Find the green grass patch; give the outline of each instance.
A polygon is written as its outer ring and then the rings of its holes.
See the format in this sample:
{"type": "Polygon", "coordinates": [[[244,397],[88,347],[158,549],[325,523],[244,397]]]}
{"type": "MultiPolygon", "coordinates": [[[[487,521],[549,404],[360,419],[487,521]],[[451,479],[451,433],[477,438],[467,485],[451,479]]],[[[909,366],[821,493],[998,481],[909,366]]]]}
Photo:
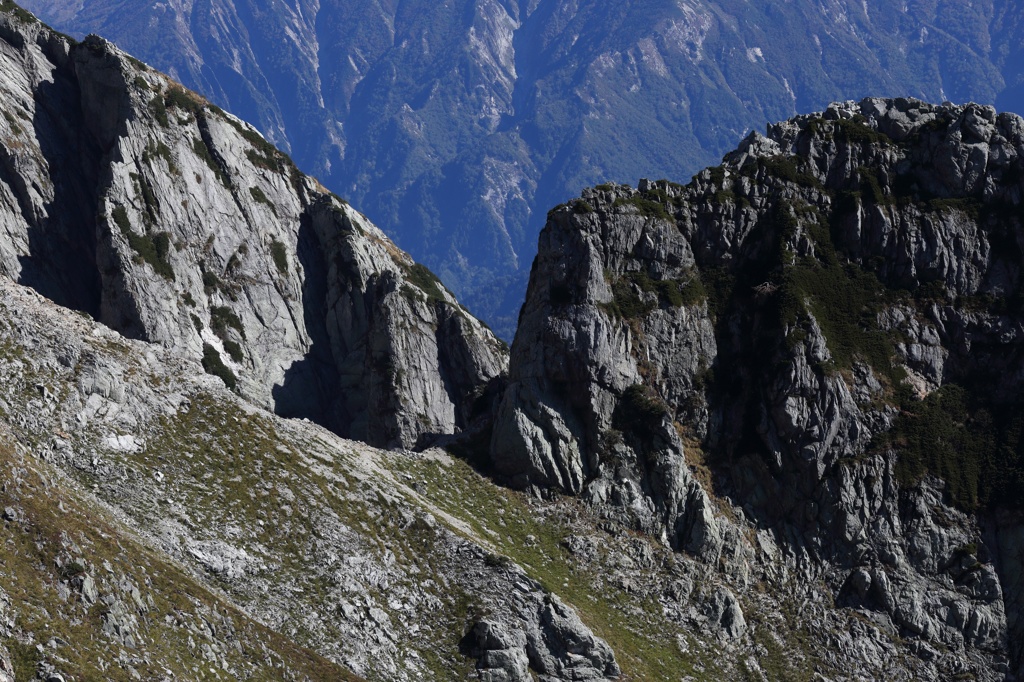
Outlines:
{"type": "Polygon", "coordinates": [[[149,264],[157,274],[171,281],[175,280],[175,273],[169,262],[169,256],[171,245],[169,233],[161,232],[154,235],[140,235],[134,232],[130,220],[124,207],[119,205],[114,208],[112,212],[113,219],[139,260],[149,264]]]}
{"type": "Polygon", "coordinates": [[[419,263],[415,263],[411,266],[404,267],[407,281],[422,291],[430,302],[446,300],[443,291],[443,286],[437,276],[424,265],[419,263]]]}
{"type": "Polygon", "coordinates": [[[193,139],[193,151],[204,161],[224,187],[229,188],[231,185],[230,180],[226,172],[214,157],[209,148],[203,139],[197,137],[193,139]]]}
{"type": "Polygon", "coordinates": [[[235,329],[244,341],[245,333],[243,324],[237,315],[229,308],[225,306],[212,306],[210,309],[210,316],[211,320],[210,325],[215,334],[223,340],[227,337],[228,329],[235,329]]]}
{"type": "Polygon", "coordinates": [[[127,235],[132,232],[132,226],[126,210],[123,206],[119,205],[112,210],[112,218],[123,234],[127,235]]]}
{"type": "MultiPolygon", "coordinates": [[[[581,562],[564,548],[563,540],[574,532],[557,515],[536,508],[526,495],[498,487],[480,475],[468,463],[457,459],[445,466],[423,459],[396,458],[388,460],[395,468],[425,483],[423,494],[430,502],[467,525],[475,535],[495,545],[489,563],[498,567],[512,560],[522,566],[530,577],[574,606],[586,624],[611,646],[623,671],[623,679],[648,680],[678,679],[687,675],[698,675],[692,657],[682,653],[676,643],[679,627],[664,620],[660,604],[656,600],[637,596],[605,580],[608,574],[598,567],[581,562]]],[[[714,661],[704,660],[706,679],[716,679],[714,661]]]]}
{"type": "Polygon", "coordinates": [[[205,263],[200,262],[200,267],[202,275],[202,280],[205,292],[208,296],[216,291],[221,290],[225,287],[224,283],[216,273],[208,269],[205,263]]]}
{"type": "Polygon", "coordinates": [[[891,430],[875,445],[894,449],[898,455],[896,472],[899,482],[906,487],[913,487],[928,473],[943,478],[951,503],[968,513],[987,506],[1021,507],[1024,503],[1024,411],[1024,404],[1000,405],[993,402],[990,392],[982,385],[967,387],[956,384],[948,384],[921,400],[904,400],[899,417],[891,430]]]}
{"type": "MultiPolygon", "coordinates": [[[[675,308],[696,305],[707,300],[707,294],[698,272],[694,269],[681,279],[655,280],[644,270],[634,272],[630,272],[618,277],[607,271],[604,278],[611,283],[613,300],[600,306],[613,317],[629,320],[642,318],[657,308],[662,306],[675,308]],[[655,294],[647,297],[643,294],[655,294]]],[[[555,299],[555,287],[552,287],[552,301],[558,303],[555,299]]]]}
{"type": "Polygon", "coordinates": [[[663,203],[642,195],[635,195],[626,199],[621,197],[613,201],[613,208],[617,208],[625,206],[631,206],[637,209],[641,215],[664,220],[673,220],[671,216],[663,203]]]}
{"type": "MultiPolygon", "coordinates": [[[[891,333],[881,330],[877,322],[877,316],[888,302],[889,293],[873,273],[853,262],[844,262],[833,243],[829,228],[819,223],[808,223],[807,234],[815,244],[815,256],[796,258],[783,265],[782,280],[776,299],[781,323],[792,327],[799,326],[806,312],[812,313],[825,337],[835,368],[850,369],[855,359],[860,359],[888,378],[895,387],[902,383],[905,373],[892,362],[895,351],[891,333]]],[[[790,207],[784,205],[779,208],[780,220],[789,224],[793,220],[790,207]]]]}
{"type": "Polygon", "coordinates": [[[252,199],[258,203],[268,206],[274,215],[277,216],[276,206],[271,202],[261,188],[254,186],[249,190],[252,199]]]}
{"type": "Polygon", "coordinates": [[[170,125],[164,98],[159,94],[155,94],[150,100],[148,106],[150,112],[154,118],[162,127],[166,128],[170,125]]]}
{"type": "Polygon", "coordinates": [[[871,127],[863,116],[858,114],[851,119],[838,119],[832,122],[834,134],[837,139],[850,144],[866,144],[876,146],[890,146],[894,143],[889,136],[871,127]]]}
{"type": "MultiPolygon", "coordinates": [[[[757,645],[756,654],[758,664],[769,681],[802,682],[813,682],[820,661],[808,654],[814,635],[802,624],[802,619],[790,603],[783,602],[783,609],[787,622],[796,629],[788,630],[757,615],[751,614],[751,637],[757,645]]],[[[760,682],[762,678],[751,671],[743,661],[740,668],[744,682],[760,682]]]]}
{"type": "Polygon", "coordinates": [[[642,298],[628,278],[624,277],[614,279],[611,284],[613,298],[611,302],[600,305],[611,317],[632,320],[642,318],[654,310],[658,305],[652,300],[642,298]]]}
{"type": "Polygon", "coordinates": [[[642,384],[636,384],[626,388],[613,413],[612,420],[612,427],[620,432],[639,431],[643,436],[658,426],[668,413],[668,409],[664,402],[653,389],[642,384]]]}
{"type": "Polygon", "coordinates": [[[13,668],[15,682],[32,682],[39,679],[38,674],[38,665],[44,658],[34,645],[24,643],[12,638],[8,638],[6,644],[13,668]]]}
{"type": "Polygon", "coordinates": [[[9,112],[5,110],[2,112],[11,129],[11,132],[15,135],[20,135],[23,131],[18,123],[16,118],[9,113],[9,112]]]}
{"type": "Polygon", "coordinates": [[[164,96],[163,100],[166,107],[178,109],[180,111],[186,112],[196,117],[200,116],[204,106],[204,102],[196,95],[175,84],[171,84],[168,88],[164,96]]]}
{"type": "Polygon", "coordinates": [[[21,23],[30,24],[39,23],[37,18],[29,12],[10,0],[3,0],[0,4],[0,11],[11,14],[18,19],[21,23]]]}
{"type": "Polygon", "coordinates": [[[800,165],[804,161],[798,157],[789,155],[779,155],[772,157],[758,157],[756,164],[745,164],[741,171],[746,172],[748,168],[754,170],[763,168],[768,175],[789,182],[806,187],[822,189],[821,182],[812,174],[801,169],[800,165]]]}
{"type": "Polygon", "coordinates": [[[232,340],[223,340],[223,343],[225,350],[234,362],[241,363],[244,359],[244,355],[241,345],[232,340]]]}
{"type": "MultiPolygon", "coordinates": [[[[410,516],[411,505],[381,494],[377,485],[363,484],[352,475],[352,465],[344,452],[332,451],[332,464],[321,459],[315,467],[308,466],[314,453],[324,451],[319,443],[295,442],[279,435],[275,421],[265,415],[240,409],[236,404],[207,393],[191,395],[188,409],[159,419],[159,435],[148,438],[145,451],[131,455],[134,465],[146,470],[174,459],[176,469],[172,484],[177,499],[209,527],[242,526],[245,530],[231,541],[253,554],[275,556],[274,573],[302,588],[291,595],[290,623],[299,624],[308,606],[330,610],[338,598],[334,571],[310,570],[307,557],[323,544],[325,521],[328,534],[338,521],[349,529],[362,550],[398,563],[432,598],[432,604],[415,614],[422,633],[410,635],[403,643],[402,656],[412,647],[424,660],[431,680],[464,679],[473,669],[473,662],[460,655],[457,646],[471,620],[481,613],[478,598],[456,585],[419,579],[444,574],[453,561],[444,551],[447,540],[421,513],[410,516]],[[323,465],[333,470],[329,476],[321,473],[323,465]],[[298,451],[311,452],[309,460],[298,451]],[[281,496],[286,488],[294,495],[281,496]]],[[[288,629],[291,640],[316,644],[327,638],[337,641],[346,636],[334,618],[324,618],[313,631],[288,629]]],[[[409,614],[390,611],[386,594],[369,587],[367,597],[400,623],[409,614]]],[[[246,604],[254,598],[246,587],[226,580],[221,585],[246,604]]],[[[368,674],[373,680],[382,677],[371,661],[368,674]]],[[[314,680],[338,679],[329,670],[314,680]]]]}
{"type": "Polygon", "coordinates": [[[964,197],[962,198],[938,198],[928,201],[927,206],[931,211],[939,213],[961,212],[974,222],[979,223],[982,219],[985,208],[981,201],[973,197],[964,197]]]}
{"type": "Polygon", "coordinates": [[[155,159],[163,159],[167,165],[172,174],[178,175],[180,172],[173,159],[171,151],[167,145],[162,141],[158,140],[150,143],[143,152],[142,161],[148,165],[153,165],[155,159]]]}
{"type": "Polygon", "coordinates": [[[145,210],[143,214],[143,219],[147,226],[151,226],[157,219],[159,212],[159,204],[154,191],[148,180],[142,175],[135,173],[129,173],[131,179],[132,179],[143,199],[145,210]]]}
{"type": "Polygon", "coordinates": [[[284,244],[274,239],[271,243],[270,248],[272,259],[277,270],[282,275],[287,275],[289,270],[287,250],[284,244]]]}

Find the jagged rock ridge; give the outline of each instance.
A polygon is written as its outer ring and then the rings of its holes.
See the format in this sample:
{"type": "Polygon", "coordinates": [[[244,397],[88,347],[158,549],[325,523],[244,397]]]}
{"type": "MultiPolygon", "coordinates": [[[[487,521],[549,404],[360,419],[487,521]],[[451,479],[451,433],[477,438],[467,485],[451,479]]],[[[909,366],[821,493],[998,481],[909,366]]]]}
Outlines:
{"type": "MultiPolygon", "coordinates": [[[[851,609],[907,638],[899,648],[926,662],[928,677],[998,679],[1022,671],[1020,503],[1024,454],[1019,424],[1024,331],[1024,241],[1019,208],[1024,194],[1024,120],[983,106],[933,106],[914,100],[867,99],[769,127],[767,136],[754,133],[718,167],[701,172],[686,187],[662,181],[600,186],[550,213],[512,352],[509,383],[496,416],[490,454],[496,471],[515,486],[562,490],[585,497],[611,519],[656,535],[743,583],[752,563],[770,575],[782,567],[820,581],[827,590],[808,599],[851,609]],[[738,530],[751,521],[766,536],[745,537],[738,530]]],[[[872,677],[877,660],[870,648],[851,655],[850,669],[872,677]]],[[[838,636],[839,649],[857,651],[859,634],[838,636]]],[[[827,629],[828,614],[815,621],[815,629],[827,629]]]]}
{"type": "Polygon", "coordinates": [[[475,399],[506,364],[504,345],[462,308],[427,269],[417,264],[356,211],[305,176],[253,129],[94,36],[78,45],[25,17],[0,16],[3,155],[0,162],[3,240],[0,271],[61,303],[88,313],[130,337],[161,343],[201,358],[246,397],[286,415],[312,418],[341,434],[379,445],[411,447],[421,438],[454,432],[468,424],[475,399]]]}

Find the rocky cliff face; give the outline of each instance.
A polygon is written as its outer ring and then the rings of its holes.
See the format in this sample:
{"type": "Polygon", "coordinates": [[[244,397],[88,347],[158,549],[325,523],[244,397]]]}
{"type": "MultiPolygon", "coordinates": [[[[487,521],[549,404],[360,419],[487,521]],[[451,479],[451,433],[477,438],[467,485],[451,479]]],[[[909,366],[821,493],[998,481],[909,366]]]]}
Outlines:
{"type": "Polygon", "coordinates": [[[0,91],[2,95],[0,194],[3,234],[0,269],[5,276],[33,287],[59,303],[85,312],[130,337],[156,342],[198,358],[244,396],[285,415],[311,418],[343,435],[379,445],[408,447],[431,435],[451,433],[463,427],[483,386],[506,366],[503,344],[462,308],[432,274],[399,249],[361,215],[300,171],[250,127],[95,37],[77,44],[42,27],[27,15],[0,14],[0,91]]]}
{"type": "Polygon", "coordinates": [[[870,627],[837,635],[854,668],[871,671],[879,651],[865,642],[886,629],[902,638],[897,650],[923,662],[931,677],[994,679],[1021,674],[1020,509],[1024,448],[1020,435],[1024,262],[1020,209],[1024,186],[1024,120],[980,106],[931,106],[918,101],[868,99],[769,127],[767,137],[754,133],[718,167],[701,172],[685,187],[662,181],[600,186],[549,213],[512,353],[508,386],[497,414],[491,450],[495,470],[515,486],[562,490],[588,499],[610,520],[656,534],[742,585],[751,567],[778,589],[799,573],[808,605],[856,611],[870,627]],[[808,594],[807,580],[820,581],[823,593],[808,594]]]}

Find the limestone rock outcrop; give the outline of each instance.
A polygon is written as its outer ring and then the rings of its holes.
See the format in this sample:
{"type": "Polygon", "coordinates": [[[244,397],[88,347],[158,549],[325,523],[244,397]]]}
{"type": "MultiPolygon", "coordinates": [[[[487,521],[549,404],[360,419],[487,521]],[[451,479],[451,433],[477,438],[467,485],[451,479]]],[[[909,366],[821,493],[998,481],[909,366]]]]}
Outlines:
{"type": "MultiPolygon", "coordinates": [[[[1024,467],[1018,417],[1024,370],[1024,225],[1024,120],[983,106],[928,105],[915,100],[866,99],[768,127],[767,135],[753,133],[717,167],[702,171],[686,187],[664,181],[598,186],[550,212],[512,351],[508,384],[495,419],[490,455],[495,471],[514,487],[562,491],[586,498],[610,520],[647,532],[736,578],[742,586],[766,544],[736,531],[751,523],[772,537],[772,562],[824,580],[837,604],[889,622],[940,678],[970,671],[980,679],[1002,679],[1007,671],[1021,671],[1018,570],[1000,556],[1014,545],[1024,467]]],[[[728,631],[742,631],[742,619],[733,617],[728,631]]]]}
{"type": "Polygon", "coordinates": [[[503,343],[470,315],[425,267],[417,264],[360,214],[299,171],[253,129],[93,35],[77,44],[22,15],[0,14],[0,138],[0,272],[58,302],[87,313],[128,336],[162,344],[199,358],[247,397],[284,415],[310,418],[344,435],[377,445],[412,447],[420,440],[462,429],[484,385],[506,368],[503,343]]]}
{"type": "Polygon", "coordinates": [[[550,213],[511,354],[432,277],[351,207],[302,174],[254,130],[95,37],[76,44],[6,4],[0,11],[0,321],[2,513],[13,580],[0,591],[1,673],[98,677],[114,665],[106,650],[125,649],[116,664],[129,677],[149,675],[151,660],[190,680],[207,662],[238,678],[290,662],[289,678],[451,679],[468,675],[490,680],[651,679],[1013,679],[1022,677],[1024,430],[1024,229],[1024,121],[984,107],[873,99],[770,126],[684,187],[664,181],[598,186],[550,213]],[[533,495],[502,489],[444,451],[386,452],[345,438],[402,449],[442,442],[475,455],[480,442],[498,479],[533,495]],[[73,639],[86,653],[75,661],[65,656],[73,639]]]}

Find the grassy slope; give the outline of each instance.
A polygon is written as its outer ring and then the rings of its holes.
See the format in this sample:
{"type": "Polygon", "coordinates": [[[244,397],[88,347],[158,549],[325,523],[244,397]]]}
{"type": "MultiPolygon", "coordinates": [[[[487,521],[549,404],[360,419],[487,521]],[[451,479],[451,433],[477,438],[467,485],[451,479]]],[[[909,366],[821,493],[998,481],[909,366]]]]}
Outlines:
{"type": "MultiPolygon", "coordinates": [[[[579,501],[564,499],[552,506],[542,505],[522,494],[496,486],[460,460],[452,460],[445,467],[432,458],[396,460],[390,462],[398,469],[421,483],[418,489],[426,502],[468,526],[474,535],[494,548],[493,562],[500,563],[510,559],[523,566],[528,575],[575,606],[585,622],[613,648],[626,680],[676,679],[698,673],[714,663],[696,659],[683,653],[675,640],[682,630],[662,617],[662,609],[656,600],[631,594],[623,587],[609,583],[605,574],[596,566],[572,557],[562,541],[578,532],[593,531],[594,519],[579,501]]],[[[657,550],[659,561],[669,563],[677,559],[662,549],[657,550]]]]}
{"type": "Polygon", "coordinates": [[[18,681],[34,679],[38,660],[45,659],[75,679],[133,680],[132,668],[145,679],[159,679],[170,673],[177,679],[209,680],[231,678],[225,667],[244,680],[359,680],[349,672],[246,617],[165,558],[142,544],[121,524],[100,511],[57,472],[44,463],[22,455],[9,445],[11,438],[6,432],[0,440],[0,477],[2,506],[14,511],[14,520],[5,522],[0,578],[13,606],[16,634],[5,641],[14,659],[18,681]],[[137,618],[136,648],[121,646],[98,634],[112,606],[106,602],[114,596],[137,618]],[[81,594],[80,582],[87,575],[96,581],[101,599],[91,604],[81,594]],[[204,645],[217,647],[217,662],[208,661],[204,645]],[[52,641],[59,643],[40,652],[35,645],[52,641]],[[131,597],[131,587],[138,588],[138,603],[131,597]]]}

